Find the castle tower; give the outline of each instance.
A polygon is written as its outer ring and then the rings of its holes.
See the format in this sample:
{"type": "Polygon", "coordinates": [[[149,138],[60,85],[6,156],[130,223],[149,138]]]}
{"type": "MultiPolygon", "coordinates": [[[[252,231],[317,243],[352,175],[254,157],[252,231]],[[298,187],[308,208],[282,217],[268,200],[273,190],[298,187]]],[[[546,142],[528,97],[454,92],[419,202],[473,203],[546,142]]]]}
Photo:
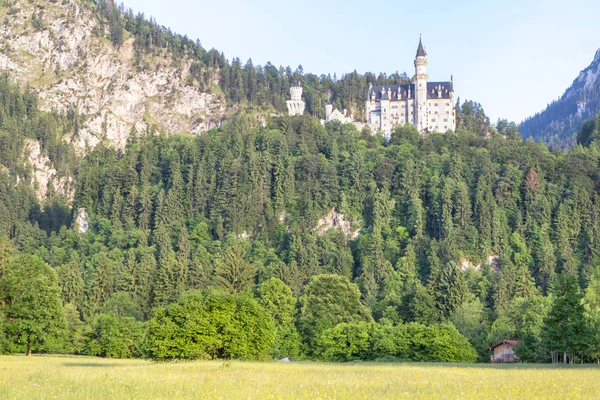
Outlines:
{"type": "Polygon", "coordinates": [[[325,111],[326,116],[325,120],[328,121],[330,116],[333,112],[333,105],[329,103],[325,106],[326,113],[325,111]]]}
{"type": "Polygon", "coordinates": [[[303,115],[305,108],[305,103],[302,99],[302,95],[303,89],[300,85],[300,83],[291,86],[290,91],[290,96],[291,100],[286,101],[287,105],[289,116],[298,115],[303,115]]]}
{"type": "Polygon", "coordinates": [[[414,126],[421,132],[425,131],[428,127],[427,86],[428,77],[427,72],[427,54],[420,39],[414,64],[415,68],[415,75],[413,78],[413,84],[415,85],[414,120],[414,126]]]}

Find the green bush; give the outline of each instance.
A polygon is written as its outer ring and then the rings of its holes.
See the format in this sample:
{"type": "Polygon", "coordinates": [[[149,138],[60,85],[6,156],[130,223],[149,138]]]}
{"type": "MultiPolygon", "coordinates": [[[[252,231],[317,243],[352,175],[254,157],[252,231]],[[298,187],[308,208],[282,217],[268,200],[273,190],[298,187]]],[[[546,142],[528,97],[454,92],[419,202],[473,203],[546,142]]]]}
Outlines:
{"type": "Polygon", "coordinates": [[[60,296],[60,290],[58,286],[56,272],[38,256],[28,255],[18,255],[9,259],[0,272],[0,305],[6,321],[6,335],[9,340],[9,352],[55,352],[60,351],[65,332],[65,318],[60,296]]]}
{"type": "Polygon", "coordinates": [[[273,321],[249,294],[229,294],[214,292],[193,292],[182,296],[178,302],[165,308],[158,309],[147,325],[144,348],[147,356],[157,360],[182,359],[260,359],[266,357],[274,341],[273,321]]]}
{"type": "Polygon", "coordinates": [[[475,362],[477,359],[477,354],[475,350],[469,342],[467,338],[460,334],[456,328],[449,322],[444,324],[437,324],[425,327],[425,333],[424,338],[425,342],[423,347],[427,349],[424,359],[417,361],[454,362],[475,362]]]}
{"type": "Polygon", "coordinates": [[[8,342],[6,337],[5,326],[5,318],[4,314],[0,308],[0,354],[4,354],[8,353],[8,342]]]}
{"type": "Polygon", "coordinates": [[[276,278],[272,278],[260,285],[257,290],[259,303],[271,317],[274,321],[275,333],[275,337],[272,349],[272,354],[275,358],[290,357],[297,358],[300,354],[300,337],[295,324],[296,320],[295,317],[297,300],[293,295],[291,289],[282,281],[276,278]]]}
{"type": "Polygon", "coordinates": [[[371,322],[372,318],[369,312],[360,300],[360,293],[358,287],[345,277],[331,274],[333,275],[318,275],[313,277],[305,288],[301,301],[301,306],[299,320],[300,331],[307,346],[307,351],[310,355],[317,347],[317,341],[321,333],[341,323],[348,323],[371,322]]]}
{"type": "Polygon", "coordinates": [[[402,359],[408,359],[409,351],[409,341],[406,336],[406,330],[401,328],[403,326],[380,326],[373,332],[372,345],[374,357],[379,358],[395,357],[402,359]]]}
{"type": "Polygon", "coordinates": [[[328,361],[377,360],[406,360],[432,362],[475,362],[477,358],[477,353],[465,337],[451,324],[436,324],[428,326],[417,323],[412,323],[396,326],[383,326],[372,323],[360,323],[352,324],[343,323],[325,331],[321,334],[317,343],[319,358],[328,361]]]}
{"type": "Polygon", "coordinates": [[[343,323],[325,331],[320,335],[317,341],[317,345],[321,358],[327,361],[344,361],[363,360],[370,359],[372,355],[371,348],[372,333],[375,329],[376,325],[373,323],[360,322],[356,324],[351,324],[343,323]]]}
{"type": "Polygon", "coordinates": [[[131,317],[119,317],[112,314],[100,314],[94,317],[90,325],[85,333],[84,346],[84,352],[89,355],[113,358],[130,358],[140,356],[139,348],[142,335],[142,325],[131,317]]]}

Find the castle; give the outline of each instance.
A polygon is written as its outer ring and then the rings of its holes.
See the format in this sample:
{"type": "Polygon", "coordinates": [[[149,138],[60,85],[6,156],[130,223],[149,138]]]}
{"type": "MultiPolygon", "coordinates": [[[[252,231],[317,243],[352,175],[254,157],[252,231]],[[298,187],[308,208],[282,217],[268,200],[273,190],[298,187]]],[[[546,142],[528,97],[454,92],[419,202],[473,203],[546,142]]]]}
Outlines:
{"type": "Polygon", "coordinates": [[[291,85],[290,90],[290,94],[291,100],[287,101],[288,114],[291,116],[296,115],[303,115],[305,108],[305,103],[302,99],[302,95],[303,89],[298,82],[298,84],[291,85]]]}
{"type": "Polygon", "coordinates": [[[332,104],[328,103],[325,107],[325,120],[322,121],[322,123],[334,121],[338,121],[343,124],[348,123],[353,123],[352,117],[347,115],[347,110],[345,109],[341,112],[338,110],[333,108],[332,104]]]}
{"type": "Polygon", "coordinates": [[[374,87],[370,85],[365,106],[365,115],[367,124],[374,131],[381,130],[388,138],[395,126],[409,123],[416,127],[421,134],[434,131],[441,132],[454,131],[456,126],[456,120],[454,108],[454,100],[453,81],[445,82],[428,82],[427,67],[427,54],[420,39],[414,64],[415,68],[415,74],[410,84],[374,87]]]}

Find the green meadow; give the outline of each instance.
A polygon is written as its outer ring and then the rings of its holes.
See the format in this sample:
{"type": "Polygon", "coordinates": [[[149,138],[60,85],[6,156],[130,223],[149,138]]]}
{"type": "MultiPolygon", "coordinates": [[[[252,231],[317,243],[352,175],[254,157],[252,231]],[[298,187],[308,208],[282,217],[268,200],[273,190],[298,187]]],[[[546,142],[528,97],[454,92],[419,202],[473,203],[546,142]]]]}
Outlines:
{"type": "Polygon", "coordinates": [[[593,365],[582,366],[514,365],[394,363],[295,363],[220,361],[157,363],[141,360],[119,360],[82,357],[16,356],[0,356],[0,398],[5,399],[250,399],[377,399],[431,398],[452,399],[479,398],[502,399],[597,399],[600,392],[600,367],[593,365]]]}

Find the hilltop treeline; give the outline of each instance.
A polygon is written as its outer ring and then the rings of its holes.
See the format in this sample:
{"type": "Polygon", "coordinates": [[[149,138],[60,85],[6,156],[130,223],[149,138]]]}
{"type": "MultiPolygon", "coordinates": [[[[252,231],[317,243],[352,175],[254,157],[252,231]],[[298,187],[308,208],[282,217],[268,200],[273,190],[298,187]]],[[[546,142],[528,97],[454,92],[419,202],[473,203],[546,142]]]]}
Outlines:
{"type": "Polygon", "coordinates": [[[300,82],[304,88],[303,97],[306,103],[306,113],[323,119],[325,105],[330,101],[337,108],[351,110],[359,120],[364,114],[364,105],[369,85],[390,85],[410,82],[408,76],[397,72],[390,75],[370,73],[360,74],[355,71],[338,78],[334,75],[317,75],[304,72],[302,66],[295,68],[276,66],[269,62],[264,66],[254,65],[251,59],[245,62],[237,58],[227,59],[223,53],[215,49],[206,50],[199,41],[174,33],[170,29],[160,25],[152,18],[148,19],[141,13],[136,14],[111,0],[88,0],[87,4],[101,22],[97,31],[98,35],[109,38],[115,46],[121,46],[128,37],[133,37],[136,56],[136,64],[139,70],[154,68],[143,59],[146,54],[166,55],[176,64],[186,60],[192,60],[189,69],[190,79],[189,84],[198,86],[202,91],[221,93],[230,104],[254,107],[272,107],[279,111],[285,111],[291,85],[300,82]]]}
{"type": "MultiPolygon", "coordinates": [[[[598,358],[600,214],[597,130],[581,134],[582,143],[568,152],[551,152],[544,145],[518,140],[511,125],[502,124],[501,134],[474,132],[487,119],[478,104],[460,107],[464,127],[456,134],[420,136],[412,126],[397,127],[389,140],[351,125],[327,124],[324,128],[312,116],[273,118],[265,127],[243,114],[202,136],[155,136],[152,131],[133,134],[123,151],[100,145],[72,163],[78,185],[72,205],[56,194],[41,208],[19,168],[27,170],[18,151],[20,134],[2,136],[13,164],[0,172],[3,185],[0,207],[11,220],[1,225],[0,266],[0,347],[5,351],[59,352],[120,357],[147,356],[159,359],[299,357],[330,360],[391,359],[458,361],[487,360],[485,348],[501,338],[520,339],[519,356],[526,361],[591,360],[598,358]],[[90,230],[80,234],[75,215],[89,214],[90,230]]],[[[11,132],[26,132],[30,122],[50,117],[67,123],[69,118],[39,112],[33,101],[30,112],[9,110],[28,96],[8,84],[4,85],[11,132]]]]}

